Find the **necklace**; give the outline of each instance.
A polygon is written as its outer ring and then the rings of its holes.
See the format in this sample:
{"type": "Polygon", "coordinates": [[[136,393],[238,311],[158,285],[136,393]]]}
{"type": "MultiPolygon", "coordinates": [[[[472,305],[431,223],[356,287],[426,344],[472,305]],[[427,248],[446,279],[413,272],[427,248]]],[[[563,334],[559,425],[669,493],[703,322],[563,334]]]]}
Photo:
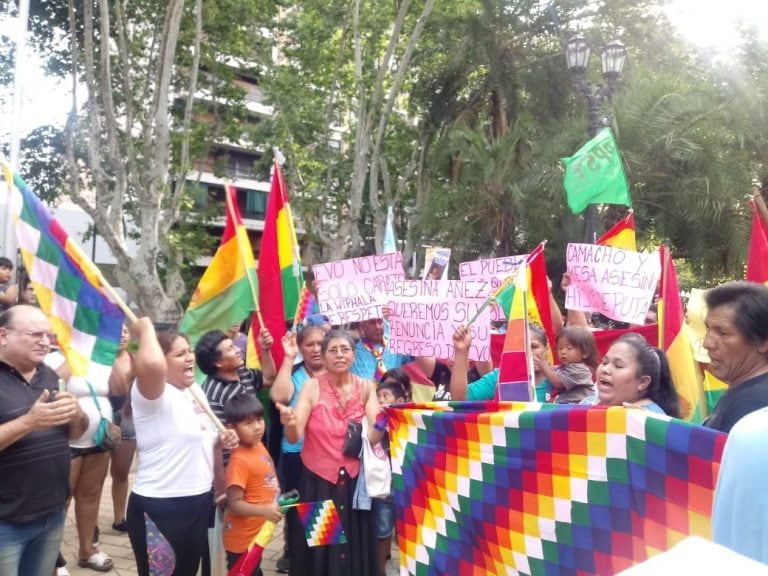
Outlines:
{"type": "Polygon", "coordinates": [[[372,354],[376,363],[376,368],[373,377],[374,381],[380,381],[386,372],[387,369],[384,363],[383,355],[386,345],[386,337],[382,344],[375,344],[371,342],[366,338],[362,338],[361,342],[364,348],[372,354]]]}

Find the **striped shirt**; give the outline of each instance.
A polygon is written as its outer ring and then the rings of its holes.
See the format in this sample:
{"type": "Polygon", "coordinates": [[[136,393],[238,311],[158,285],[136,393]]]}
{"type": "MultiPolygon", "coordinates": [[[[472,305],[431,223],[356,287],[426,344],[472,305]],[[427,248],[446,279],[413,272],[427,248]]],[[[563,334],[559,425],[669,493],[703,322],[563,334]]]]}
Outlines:
{"type": "Polygon", "coordinates": [[[207,376],[202,385],[202,388],[208,400],[210,407],[216,416],[225,423],[224,406],[230,399],[239,394],[244,392],[255,396],[258,390],[262,389],[263,383],[262,372],[259,370],[254,370],[243,367],[238,369],[239,380],[229,380],[221,378],[215,374],[207,376]]]}

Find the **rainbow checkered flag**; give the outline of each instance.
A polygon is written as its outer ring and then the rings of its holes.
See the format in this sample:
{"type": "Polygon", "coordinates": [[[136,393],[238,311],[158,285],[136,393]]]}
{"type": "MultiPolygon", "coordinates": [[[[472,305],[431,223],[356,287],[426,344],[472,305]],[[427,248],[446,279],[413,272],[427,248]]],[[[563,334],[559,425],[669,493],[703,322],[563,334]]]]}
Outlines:
{"type": "Polygon", "coordinates": [[[437,402],[389,410],[393,476],[392,485],[396,511],[401,574],[424,576],[452,574],[486,576],[517,574],[525,576],[615,574],[694,535],[709,538],[712,501],[726,434],[640,409],[610,408],[510,402],[437,402]]]}
{"type": "Polygon", "coordinates": [[[102,290],[102,274],[69,236],[18,174],[13,173],[8,165],[3,164],[5,177],[11,191],[10,207],[19,249],[40,306],[48,318],[63,353],[67,360],[73,379],[96,381],[107,381],[119,347],[121,332],[125,316],[118,306],[109,301],[102,290]]]}
{"type": "Polygon", "coordinates": [[[144,514],[146,533],[147,550],[150,576],[171,576],[174,572],[176,564],[176,558],[172,547],[168,541],[162,534],[155,523],[146,512],[144,514]]]}
{"type": "Polygon", "coordinates": [[[307,541],[309,547],[339,544],[343,544],[347,541],[339,515],[333,501],[329,499],[324,501],[297,503],[296,508],[304,530],[307,541]]]}

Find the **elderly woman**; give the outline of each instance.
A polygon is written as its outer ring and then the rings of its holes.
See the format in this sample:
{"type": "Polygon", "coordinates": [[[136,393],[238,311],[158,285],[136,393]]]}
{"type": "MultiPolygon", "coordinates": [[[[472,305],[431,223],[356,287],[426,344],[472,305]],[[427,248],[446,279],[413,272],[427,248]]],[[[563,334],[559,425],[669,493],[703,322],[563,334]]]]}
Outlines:
{"type": "Polygon", "coordinates": [[[635,407],[675,417],[681,416],[678,399],[671,376],[668,362],[662,350],[652,347],[640,334],[628,333],[618,338],[610,347],[596,370],[596,395],[585,399],[582,404],[635,407]]]}
{"type": "MultiPolygon", "coordinates": [[[[207,548],[208,521],[213,503],[210,493],[213,481],[214,451],[220,438],[216,428],[205,412],[209,409],[203,394],[194,394],[189,388],[194,385],[194,356],[186,336],[173,332],[156,333],[149,318],[140,318],[131,328],[140,341],[135,361],[136,382],[131,391],[131,398],[138,450],[138,468],[127,511],[127,525],[139,576],[149,576],[145,515],[149,517],[174,550],[176,564],[174,576],[194,576],[198,570],[203,550],[207,548]]],[[[238,444],[232,430],[222,436],[223,444],[229,448],[238,444]]]]}
{"type": "Polygon", "coordinates": [[[709,371],[728,385],[728,389],[721,398],[710,416],[705,422],[705,426],[728,433],[737,421],[746,415],[768,405],[768,288],[761,285],[740,281],[723,284],[708,291],[705,296],[708,312],[705,320],[706,332],[703,344],[710,357],[709,371]]]}
{"type": "Polygon", "coordinates": [[[360,469],[359,454],[344,449],[349,422],[361,423],[363,418],[367,418],[369,439],[373,444],[380,441],[384,428],[381,421],[375,422],[381,410],[376,394],[375,385],[352,374],[350,370],[355,358],[355,343],[350,334],[332,329],[323,339],[321,349],[326,373],[306,381],[302,388],[295,408],[277,403],[288,442],[296,443],[303,435],[301,493],[303,501],[309,502],[332,499],[339,513],[347,540],[345,544],[309,548],[300,526],[291,533],[291,573],[312,576],[367,576],[376,574],[376,542],[369,511],[352,509],[353,496],[360,469]]]}

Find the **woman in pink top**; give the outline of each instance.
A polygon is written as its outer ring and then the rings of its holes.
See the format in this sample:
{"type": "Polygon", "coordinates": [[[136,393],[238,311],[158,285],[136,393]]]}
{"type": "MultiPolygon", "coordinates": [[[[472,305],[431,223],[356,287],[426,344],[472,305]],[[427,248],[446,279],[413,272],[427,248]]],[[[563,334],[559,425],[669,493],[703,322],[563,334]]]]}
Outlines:
{"type": "Polygon", "coordinates": [[[332,499],[339,513],[347,540],[346,544],[309,548],[300,525],[288,536],[292,539],[290,573],[312,576],[375,576],[377,572],[375,535],[369,511],[353,509],[352,502],[360,467],[359,457],[347,457],[342,453],[349,421],[361,422],[363,417],[367,418],[369,439],[374,444],[380,441],[384,427],[375,422],[381,410],[376,396],[374,383],[361,379],[349,372],[354,360],[355,342],[349,333],[332,329],[324,338],[321,349],[327,373],[318,378],[308,380],[302,388],[295,409],[277,403],[288,442],[296,442],[303,434],[304,442],[301,454],[303,468],[300,490],[302,501],[310,502],[332,499]]]}

